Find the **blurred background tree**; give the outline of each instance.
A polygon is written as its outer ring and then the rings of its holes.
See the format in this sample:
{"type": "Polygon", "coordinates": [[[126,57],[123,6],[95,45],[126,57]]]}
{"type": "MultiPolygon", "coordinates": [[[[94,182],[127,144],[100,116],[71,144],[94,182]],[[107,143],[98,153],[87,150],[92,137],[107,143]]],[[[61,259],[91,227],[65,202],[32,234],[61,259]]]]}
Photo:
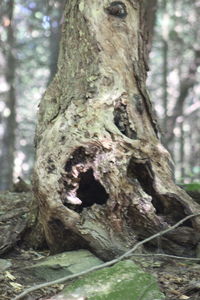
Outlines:
{"type": "MultiPolygon", "coordinates": [[[[65,1],[59,0],[36,1],[26,0],[2,0],[0,6],[0,16],[1,20],[0,29],[0,146],[0,190],[9,189],[18,176],[30,181],[34,158],[34,131],[38,104],[48,84],[54,76],[56,70],[63,9],[65,1]]],[[[152,49],[149,61],[150,68],[148,84],[152,99],[159,119],[162,132],[162,141],[171,153],[175,162],[175,175],[178,182],[191,182],[200,180],[200,120],[200,102],[199,98],[200,90],[200,60],[199,29],[200,1],[196,0],[192,2],[188,0],[179,1],[158,0],[158,7],[155,22],[151,20],[151,26],[155,23],[152,49]]]]}
{"type": "Polygon", "coordinates": [[[16,67],[15,49],[16,45],[15,37],[14,24],[13,20],[14,18],[14,1],[10,0],[2,4],[1,9],[1,17],[3,26],[1,44],[0,62],[1,72],[1,96],[2,100],[0,104],[2,112],[1,119],[2,126],[1,127],[1,151],[0,168],[1,188],[8,187],[10,182],[12,182],[14,160],[14,156],[16,137],[16,91],[15,87],[16,67]]]}
{"type": "Polygon", "coordinates": [[[1,19],[0,30],[0,122],[0,189],[7,189],[11,187],[14,180],[19,176],[29,180],[34,160],[34,131],[36,120],[37,107],[48,83],[52,78],[56,71],[59,44],[61,21],[61,16],[64,4],[62,0],[52,1],[3,0],[0,5],[0,15],[1,19]]]}
{"type": "Polygon", "coordinates": [[[178,182],[190,182],[200,179],[200,100],[199,96],[200,92],[200,33],[199,29],[200,7],[200,1],[196,0],[192,2],[188,0],[179,1],[177,0],[170,1],[164,0],[158,0],[157,19],[154,34],[153,47],[150,56],[150,71],[148,84],[157,114],[159,118],[162,135],[162,142],[168,149],[172,155],[175,163],[175,177],[178,182]]]}

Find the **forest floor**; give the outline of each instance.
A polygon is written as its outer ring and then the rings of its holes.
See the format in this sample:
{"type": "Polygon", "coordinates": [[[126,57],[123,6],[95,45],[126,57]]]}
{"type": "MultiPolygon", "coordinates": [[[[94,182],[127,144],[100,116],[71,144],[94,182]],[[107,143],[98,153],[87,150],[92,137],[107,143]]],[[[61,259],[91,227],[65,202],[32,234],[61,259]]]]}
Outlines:
{"type": "MultiPolygon", "coordinates": [[[[21,270],[37,263],[42,258],[49,256],[49,251],[35,251],[31,249],[25,249],[19,246],[19,238],[21,234],[25,229],[27,225],[26,217],[30,203],[32,198],[31,193],[15,193],[3,192],[0,195],[0,251],[0,300],[12,300],[14,297],[35,284],[34,280],[25,280],[22,275],[21,270]],[[5,250],[10,248],[9,253],[5,250]]],[[[157,279],[161,290],[166,296],[166,300],[200,300],[200,261],[174,259],[167,257],[153,255],[149,257],[139,256],[141,257],[132,256],[132,259],[147,272],[153,274],[157,279]]],[[[34,300],[38,299],[43,300],[47,299],[50,300],[50,296],[55,295],[63,289],[64,284],[61,284],[48,287],[38,290],[24,298],[24,300],[34,300]]],[[[122,299],[125,300],[133,300],[131,299],[122,299]]]]}
{"type": "Polygon", "coordinates": [[[186,260],[180,260],[165,258],[160,259],[154,258],[148,259],[144,258],[142,264],[146,271],[147,271],[155,276],[160,286],[161,291],[166,295],[166,300],[179,300],[177,299],[184,300],[200,300],[200,263],[193,262],[186,260]]]}
{"type": "MultiPolygon", "coordinates": [[[[39,252],[31,250],[25,250],[17,247],[9,253],[3,256],[2,258],[11,262],[11,266],[3,272],[0,277],[0,300],[10,300],[14,299],[14,297],[22,292],[30,286],[26,285],[24,278],[21,272],[22,269],[34,264],[38,262],[39,259],[47,257],[50,253],[47,251],[43,251],[39,252]]],[[[31,300],[42,299],[46,299],[48,296],[53,295],[60,291],[60,287],[58,285],[56,286],[50,287],[38,290],[34,292],[31,296],[25,297],[23,299],[31,300]]],[[[62,288],[64,286],[60,285],[62,288]]],[[[27,277],[26,280],[27,283],[27,277]]],[[[31,282],[31,277],[30,280],[31,282]]]]}
{"type": "MultiPolygon", "coordinates": [[[[138,263],[146,271],[154,275],[157,279],[161,290],[166,296],[166,300],[188,300],[196,300],[200,299],[200,265],[196,263],[187,260],[183,261],[177,260],[176,259],[148,257],[142,257],[138,258],[134,258],[134,262],[138,263]]],[[[48,251],[38,252],[31,250],[27,250],[16,248],[8,254],[4,255],[3,259],[9,260],[12,264],[8,269],[1,273],[0,278],[0,300],[11,300],[18,294],[28,288],[24,283],[24,279],[20,272],[21,269],[30,266],[30,264],[37,263],[39,259],[43,258],[49,255],[48,251]]],[[[42,300],[47,299],[61,291],[64,286],[63,284],[59,285],[56,285],[38,290],[23,299],[26,300],[34,300],[38,299],[42,300]]],[[[130,299],[122,299],[125,300],[132,300],[130,299]]]]}

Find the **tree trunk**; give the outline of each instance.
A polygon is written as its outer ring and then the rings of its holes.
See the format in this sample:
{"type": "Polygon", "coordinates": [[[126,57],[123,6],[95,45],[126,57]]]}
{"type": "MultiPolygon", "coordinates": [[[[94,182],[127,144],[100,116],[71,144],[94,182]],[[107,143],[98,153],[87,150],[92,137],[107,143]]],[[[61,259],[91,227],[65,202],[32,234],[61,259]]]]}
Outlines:
{"type": "MultiPolygon", "coordinates": [[[[36,137],[37,153],[34,176],[34,190],[39,203],[41,219],[45,231],[47,242],[53,252],[82,248],[88,248],[105,260],[124,252],[140,240],[173,224],[185,216],[195,212],[199,207],[186,193],[175,185],[170,166],[170,155],[161,144],[157,136],[157,128],[145,84],[146,78],[146,70],[145,57],[147,41],[143,32],[143,1],[109,2],[105,0],[72,0],[66,5],[58,65],[58,71],[41,102],[36,137]]],[[[168,253],[187,255],[195,255],[195,248],[199,240],[200,218],[194,218],[176,230],[160,238],[159,245],[168,253]]],[[[150,246],[154,248],[158,245],[154,239],[150,246]]]]}
{"type": "Polygon", "coordinates": [[[159,1],[155,0],[144,0],[143,3],[143,24],[144,22],[143,34],[145,33],[147,44],[146,42],[147,55],[147,60],[148,62],[149,54],[152,48],[153,36],[155,24],[156,17],[157,3],[159,1]]]}
{"type": "Polygon", "coordinates": [[[180,139],[179,143],[180,147],[180,161],[181,181],[182,182],[184,183],[185,173],[185,163],[184,165],[185,159],[185,135],[183,123],[184,122],[184,118],[182,115],[180,122],[179,121],[180,131],[180,139]]]}
{"type": "Polygon", "coordinates": [[[4,118],[2,118],[3,132],[1,140],[0,163],[0,190],[5,190],[10,188],[13,182],[14,155],[15,145],[16,118],[16,105],[15,82],[15,74],[16,62],[14,52],[15,43],[13,23],[14,1],[9,0],[7,4],[6,9],[6,14],[5,21],[8,24],[5,24],[7,37],[7,47],[3,50],[5,50],[5,81],[7,85],[7,89],[4,100],[5,102],[4,118]]]}
{"type": "Polygon", "coordinates": [[[57,14],[53,14],[53,10],[55,9],[55,4],[54,2],[50,3],[48,3],[48,7],[47,14],[49,16],[51,15],[49,22],[50,26],[49,47],[50,49],[50,57],[49,62],[50,60],[49,67],[50,74],[49,77],[48,82],[49,84],[52,80],[57,71],[57,66],[59,50],[59,46],[61,29],[61,20],[63,12],[64,7],[64,3],[60,3],[63,1],[57,4],[58,6],[56,10],[57,14]]]}

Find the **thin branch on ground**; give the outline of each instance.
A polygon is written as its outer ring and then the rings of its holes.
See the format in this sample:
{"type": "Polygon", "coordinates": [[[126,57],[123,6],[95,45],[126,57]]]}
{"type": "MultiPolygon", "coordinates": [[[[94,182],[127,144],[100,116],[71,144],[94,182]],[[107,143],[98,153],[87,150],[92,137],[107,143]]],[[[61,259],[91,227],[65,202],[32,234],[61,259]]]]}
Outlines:
{"type": "Polygon", "coordinates": [[[131,254],[126,257],[152,257],[169,258],[181,260],[196,261],[198,261],[196,262],[200,261],[200,258],[194,258],[182,256],[171,255],[163,253],[149,253],[143,254],[140,253],[136,254],[131,254]]]}
{"type": "Polygon", "coordinates": [[[186,217],[182,219],[178,222],[172,226],[149,237],[137,243],[134,247],[117,258],[99,265],[83,271],[76,274],[70,275],[51,281],[40,284],[27,289],[23,292],[12,299],[14,300],[18,300],[22,298],[28,294],[39,289],[47,287],[52,285],[59,284],[60,284],[67,281],[81,276],[89,273],[93,271],[99,270],[103,268],[111,266],[124,259],[125,258],[129,257],[134,251],[142,245],[146,243],[171,231],[176,228],[181,224],[188,220],[194,217],[200,216],[200,213],[196,213],[198,214],[193,214],[186,217]]]}

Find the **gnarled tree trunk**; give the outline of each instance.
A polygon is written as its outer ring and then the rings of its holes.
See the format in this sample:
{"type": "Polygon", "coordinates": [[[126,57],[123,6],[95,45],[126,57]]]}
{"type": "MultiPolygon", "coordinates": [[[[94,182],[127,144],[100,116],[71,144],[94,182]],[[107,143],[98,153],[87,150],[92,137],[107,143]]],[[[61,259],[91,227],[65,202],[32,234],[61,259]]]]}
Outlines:
{"type": "MultiPolygon", "coordinates": [[[[145,84],[146,78],[146,46],[147,42],[143,17],[144,2],[135,0],[112,1],[102,0],[70,0],[66,5],[57,73],[41,102],[36,137],[37,153],[34,177],[35,194],[39,203],[41,219],[44,227],[47,241],[53,252],[66,249],[89,248],[103,258],[108,259],[125,251],[134,245],[137,241],[170,226],[185,216],[195,212],[199,208],[174,182],[170,166],[170,155],[160,143],[156,125],[145,84]]],[[[168,253],[187,255],[194,255],[199,239],[200,218],[194,218],[179,228],[160,238],[159,245],[168,253]]],[[[151,247],[157,247],[158,241],[152,241],[151,247]]]]}

